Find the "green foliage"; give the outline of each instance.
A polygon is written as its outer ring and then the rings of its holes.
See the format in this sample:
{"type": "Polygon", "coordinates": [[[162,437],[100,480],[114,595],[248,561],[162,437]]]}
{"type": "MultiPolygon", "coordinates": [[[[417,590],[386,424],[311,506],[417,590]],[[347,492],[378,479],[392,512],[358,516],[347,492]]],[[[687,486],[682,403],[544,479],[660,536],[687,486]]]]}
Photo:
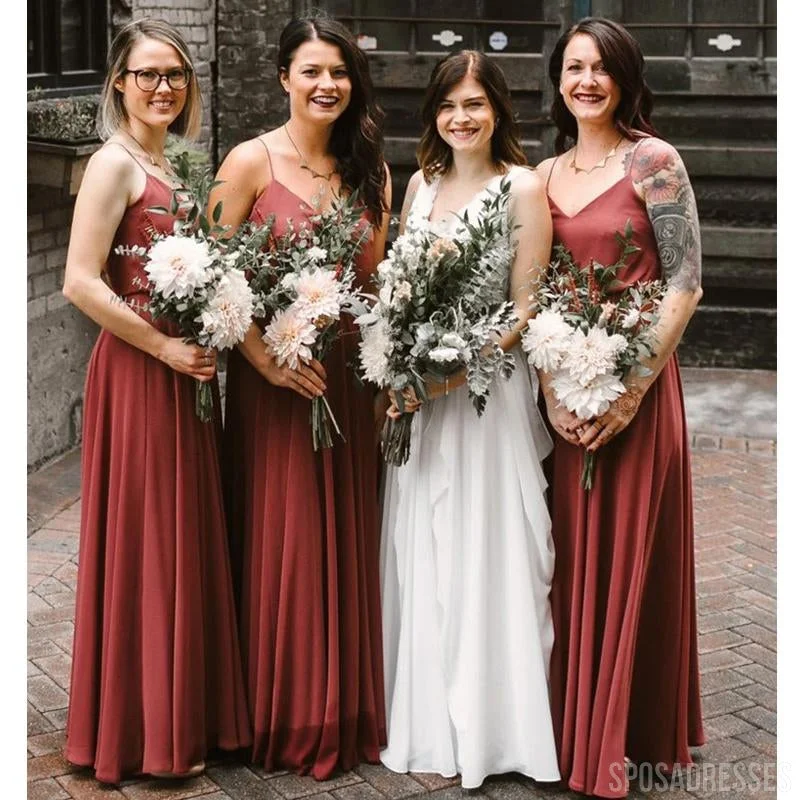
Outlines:
{"type": "Polygon", "coordinates": [[[186,140],[173,134],[168,134],[165,145],[165,155],[174,166],[182,171],[181,179],[191,186],[201,186],[211,168],[210,156],[207,151],[194,145],[186,140]]]}
{"type": "MultiPolygon", "coordinates": [[[[256,316],[271,317],[276,310],[288,308],[295,293],[282,282],[285,276],[298,273],[315,263],[308,255],[311,248],[322,249],[326,256],[316,267],[335,271],[341,284],[352,287],[356,279],[354,263],[372,230],[363,220],[363,208],[357,191],[345,196],[336,196],[327,210],[311,217],[308,223],[302,222],[298,226],[293,225],[281,236],[274,235],[275,217],[271,214],[262,226],[243,226],[243,237],[260,237],[263,245],[260,250],[248,244],[247,251],[258,256],[246,266],[252,273],[250,284],[259,301],[256,316]]],[[[324,355],[328,348],[321,345],[315,349],[324,355]]]]}

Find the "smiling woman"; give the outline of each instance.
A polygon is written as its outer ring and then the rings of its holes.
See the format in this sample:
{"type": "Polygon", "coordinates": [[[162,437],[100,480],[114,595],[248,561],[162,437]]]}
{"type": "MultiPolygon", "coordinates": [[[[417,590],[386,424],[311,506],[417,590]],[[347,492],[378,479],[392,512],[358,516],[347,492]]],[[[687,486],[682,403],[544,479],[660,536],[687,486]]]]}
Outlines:
{"type": "MultiPolygon", "coordinates": [[[[462,218],[477,226],[499,223],[508,233],[509,257],[481,267],[499,277],[499,294],[512,302],[514,323],[497,342],[514,368],[509,377],[492,381],[492,392],[480,418],[475,415],[467,388],[466,368],[441,381],[427,375],[424,401],[406,396],[400,407],[414,413],[408,462],[387,468],[384,484],[381,566],[389,741],[381,756],[384,765],[398,772],[437,772],[448,778],[460,773],[463,789],[480,788],[487,776],[515,771],[544,782],[559,779],[547,690],[552,628],[548,596],[553,568],[552,546],[541,462],[550,444],[536,407],[535,392],[519,351],[519,333],[529,318],[530,283],[548,260],[552,230],[542,181],[525,164],[505,78],[497,63],[478,51],[461,51],[441,60],[433,69],[421,112],[425,128],[418,150],[420,169],[409,181],[400,224],[404,232],[435,236],[443,251],[467,240],[462,218]],[[486,206],[503,188],[509,192],[506,218],[490,222],[486,206]]],[[[396,395],[387,413],[400,416],[396,395]]]]}
{"type": "MultiPolygon", "coordinates": [[[[357,385],[348,365],[356,352],[357,332],[350,321],[341,321],[346,334],[335,342],[323,364],[315,359],[280,364],[255,324],[228,363],[224,466],[249,707],[254,730],[252,759],[268,770],[285,768],[326,780],[336,769],[351,769],[361,761],[377,762],[385,735],[378,571],[378,470],[371,390],[357,385]],[[309,420],[312,400],[324,394],[346,440],[315,452],[309,420]]],[[[388,172],[382,157],[381,112],[375,104],[366,58],[347,29],[325,16],[292,20],[280,34],[278,79],[289,100],[289,116],[284,125],[235,147],[222,163],[211,204],[224,200],[221,224],[237,225],[247,218],[259,224],[274,218],[273,237],[280,237],[296,224],[313,225],[315,212],[328,208],[336,196],[357,193],[369,238],[354,263],[358,284],[367,285],[384,248],[391,199],[388,172]]]]}
{"type": "Polygon", "coordinates": [[[125,26],[112,43],[101,105],[100,127],[107,141],[90,159],[75,205],[63,291],[67,298],[102,327],[89,363],[85,389],[82,470],[80,554],[65,755],[71,763],[94,768],[98,781],[113,783],[142,772],[162,777],[184,777],[202,772],[209,747],[236,749],[250,742],[239,655],[219,467],[218,436],[214,426],[201,423],[194,414],[195,380],[215,385],[216,353],[185,342],[176,327],[146,313],[148,278],[139,259],[117,253],[118,245],[148,247],[148,229],[172,233],[174,216],[150,214],[149,207],[170,205],[172,174],[163,149],[167,131],[189,136],[198,128],[199,92],[184,41],[172,27],[157,20],[142,19],[125,26]]]}
{"type": "Polygon", "coordinates": [[[689,748],[704,743],[700,706],[694,580],[691,468],[676,346],[700,298],[700,234],[694,195],[684,166],[675,148],[658,137],[650,121],[653,99],[643,77],[644,60],[637,42],[622,26],[608,20],[587,17],[559,38],[548,67],[555,94],[552,113],[557,126],[556,155],[537,167],[547,187],[555,241],[569,249],[578,265],[615,263],[620,255],[620,235],[629,227],[636,248],[615,275],[619,290],[661,278],[668,287],[656,328],[657,343],[653,356],[624,378],[625,390],[601,415],[581,419],[560,404],[551,387],[557,370],[540,374],[555,445],[552,466],[552,518],[556,553],[552,597],[555,638],[550,684],[560,766],[564,780],[573,791],[608,798],[624,797],[629,789],[624,761],[661,766],[665,772],[693,761],[689,748]],[[595,454],[594,487],[588,494],[580,486],[585,451],[595,454]]]}

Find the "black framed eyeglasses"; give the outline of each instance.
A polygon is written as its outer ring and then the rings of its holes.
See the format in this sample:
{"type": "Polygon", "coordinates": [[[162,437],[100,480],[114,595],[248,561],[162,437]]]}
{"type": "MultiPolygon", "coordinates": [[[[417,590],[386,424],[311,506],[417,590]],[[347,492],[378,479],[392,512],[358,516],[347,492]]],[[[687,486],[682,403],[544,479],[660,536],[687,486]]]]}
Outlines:
{"type": "Polygon", "coordinates": [[[146,69],[132,70],[128,69],[124,70],[122,74],[133,74],[136,85],[141,90],[147,92],[155,91],[160,85],[162,80],[166,80],[169,87],[174,90],[180,90],[184,89],[188,86],[191,75],[191,70],[187,68],[174,68],[165,73],[161,73],[151,69],[146,69]]]}

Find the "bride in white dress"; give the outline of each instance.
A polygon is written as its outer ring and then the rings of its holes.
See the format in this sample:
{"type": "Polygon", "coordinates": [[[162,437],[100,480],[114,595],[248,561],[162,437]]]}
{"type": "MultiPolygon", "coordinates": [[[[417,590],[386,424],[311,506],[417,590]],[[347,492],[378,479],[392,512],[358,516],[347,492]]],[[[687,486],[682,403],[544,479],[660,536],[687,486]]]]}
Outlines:
{"type": "Polygon", "coordinates": [[[536,384],[519,349],[519,333],[527,319],[532,269],[548,263],[552,229],[543,184],[526,167],[513,122],[509,93],[501,70],[482,53],[467,51],[449,56],[434,70],[423,107],[424,134],[417,152],[422,168],[409,182],[400,223],[453,237],[465,210],[474,221],[488,192],[497,191],[504,174],[511,180],[510,221],[518,251],[509,277],[510,297],[516,302],[519,325],[500,344],[515,357],[516,367],[509,381],[496,381],[482,417],[476,415],[462,378],[428,386],[430,400],[420,405],[412,397],[406,408],[416,408],[408,463],[386,468],[381,550],[381,575],[388,739],[380,760],[393,771],[436,772],[448,778],[460,773],[463,788],[478,788],[488,775],[515,771],[544,782],[560,780],[548,698],[548,670],[553,638],[549,599],[554,557],[541,462],[552,446],[536,407],[536,384]]]}

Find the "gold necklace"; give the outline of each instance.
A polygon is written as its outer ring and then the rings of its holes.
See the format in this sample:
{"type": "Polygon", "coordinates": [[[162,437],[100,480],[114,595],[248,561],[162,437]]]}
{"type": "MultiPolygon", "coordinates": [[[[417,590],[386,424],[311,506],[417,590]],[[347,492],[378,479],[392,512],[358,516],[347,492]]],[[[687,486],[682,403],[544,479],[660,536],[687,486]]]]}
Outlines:
{"type": "Polygon", "coordinates": [[[149,160],[152,166],[159,167],[166,175],[174,175],[174,172],[168,159],[164,155],[162,162],[157,161],[154,155],[146,148],[140,142],[129,130],[123,128],[123,132],[131,138],[137,145],[143,153],[149,160]]]}
{"type": "Polygon", "coordinates": [[[330,182],[332,176],[338,172],[335,168],[326,174],[318,172],[311,167],[305,157],[301,152],[291,136],[286,123],[283,127],[290,142],[291,143],[300,159],[300,168],[309,171],[311,174],[312,178],[320,178],[330,182]]]}
{"type": "Polygon", "coordinates": [[[618,140],[603,158],[596,164],[592,167],[588,169],[581,168],[576,164],[577,144],[575,148],[575,152],[569,165],[569,167],[573,169],[575,173],[582,172],[586,174],[589,174],[597,169],[601,169],[605,167],[609,159],[616,155],[617,148],[623,140],[624,136],[620,136],[618,140]]]}

